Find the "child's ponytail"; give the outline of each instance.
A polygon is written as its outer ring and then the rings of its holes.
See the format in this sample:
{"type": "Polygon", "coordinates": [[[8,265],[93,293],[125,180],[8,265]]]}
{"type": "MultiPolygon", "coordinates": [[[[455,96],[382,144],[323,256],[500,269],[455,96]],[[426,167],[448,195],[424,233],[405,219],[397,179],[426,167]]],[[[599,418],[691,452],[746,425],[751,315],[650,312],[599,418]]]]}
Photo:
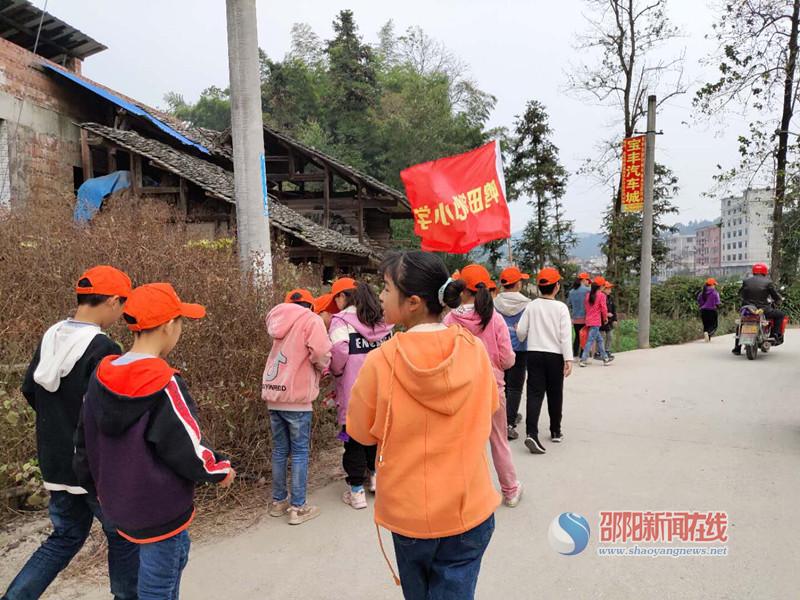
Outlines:
{"type": "Polygon", "coordinates": [[[492,319],[494,311],[494,304],[493,299],[489,290],[483,283],[479,283],[477,292],[475,292],[475,310],[480,318],[481,330],[484,330],[488,326],[492,319]]]}

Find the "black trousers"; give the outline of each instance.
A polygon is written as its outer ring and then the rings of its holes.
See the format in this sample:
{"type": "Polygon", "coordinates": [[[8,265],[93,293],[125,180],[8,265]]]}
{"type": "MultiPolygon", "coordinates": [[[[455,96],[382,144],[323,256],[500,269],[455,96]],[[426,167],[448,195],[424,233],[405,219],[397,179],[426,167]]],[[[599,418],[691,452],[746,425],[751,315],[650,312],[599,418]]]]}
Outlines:
{"type": "Polygon", "coordinates": [[[564,360],[563,355],[554,353],[529,351],[527,355],[528,373],[527,385],[526,432],[527,436],[538,436],[538,422],[545,393],[547,396],[547,402],[551,434],[560,433],[562,416],[564,376],[564,360]]]}
{"type": "Polygon", "coordinates": [[[516,425],[516,416],[519,410],[519,406],[521,402],[522,393],[525,382],[527,366],[527,351],[517,351],[515,364],[510,369],[506,370],[504,376],[506,389],[507,417],[507,424],[512,427],[516,425]]]}
{"type": "Polygon", "coordinates": [[[575,334],[573,342],[573,356],[578,357],[581,355],[580,338],[580,331],[584,328],[584,324],[573,323],[573,326],[575,334]]]}
{"type": "Polygon", "coordinates": [[[349,485],[354,486],[364,485],[367,481],[367,470],[375,473],[375,465],[377,445],[367,446],[361,444],[351,437],[344,445],[343,467],[347,475],[346,480],[349,485]]]}
{"type": "Polygon", "coordinates": [[[718,327],[718,311],[711,309],[701,309],[701,318],[703,325],[703,330],[711,336],[714,335],[718,327]]]}

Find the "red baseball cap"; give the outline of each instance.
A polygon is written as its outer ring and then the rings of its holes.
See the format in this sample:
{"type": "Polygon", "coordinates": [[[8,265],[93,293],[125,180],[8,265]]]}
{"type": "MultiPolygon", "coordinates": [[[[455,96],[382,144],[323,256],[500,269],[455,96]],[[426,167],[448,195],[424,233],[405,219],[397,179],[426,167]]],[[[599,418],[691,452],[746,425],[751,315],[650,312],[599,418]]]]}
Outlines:
{"type": "Polygon", "coordinates": [[[128,329],[135,332],[153,329],[179,316],[195,319],[203,318],[206,314],[205,308],[201,305],[182,302],[172,286],[168,283],[153,283],[140,286],[133,290],[125,303],[124,314],[135,322],[128,324],[128,329]]]}
{"type": "Polygon", "coordinates": [[[706,280],[706,285],[718,285],[718,283],[716,279],[714,278],[710,278],[706,280]]]}
{"type": "Polygon", "coordinates": [[[334,313],[338,311],[338,306],[337,308],[334,302],[334,297],[332,293],[327,293],[313,300],[313,308],[315,313],[318,314],[325,312],[334,313]],[[331,310],[332,305],[336,310],[331,310]]]}
{"type": "Polygon", "coordinates": [[[106,265],[101,265],[90,268],[81,275],[78,283],[84,279],[89,281],[90,285],[86,287],[76,284],[75,290],[77,294],[97,294],[99,295],[129,297],[132,291],[132,287],[131,280],[127,274],[113,267],[106,265]]]}
{"type": "Polygon", "coordinates": [[[465,284],[466,288],[477,293],[479,284],[483,284],[487,289],[491,289],[492,282],[489,273],[482,265],[472,264],[465,267],[460,270],[460,278],[465,284]]]}
{"type": "Polygon", "coordinates": [[[537,284],[542,286],[551,285],[556,283],[561,280],[561,276],[559,272],[556,268],[550,267],[546,267],[541,269],[537,275],[537,284]]]}
{"type": "Polygon", "coordinates": [[[503,285],[512,285],[521,280],[526,280],[530,279],[530,275],[521,272],[519,268],[514,266],[505,269],[501,272],[500,279],[500,283],[503,285]]]}
{"type": "Polygon", "coordinates": [[[598,276],[594,278],[593,283],[597,285],[602,287],[606,285],[607,282],[606,282],[605,278],[601,276],[598,276]]]}
{"type": "Polygon", "coordinates": [[[590,279],[590,275],[586,272],[581,272],[578,276],[579,279],[584,280],[588,280],[590,279]]]}
{"type": "Polygon", "coordinates": [[[490,280],[488,288],[491,291],[496,291],[497,289],[497,284],[492,280],[490,280]]]}
{"type": "Polygon", "coordinates": [[[353,279],[348,277],[344,277],[338,279],[334,281],[331,288],[331,292],[334,297],[343,292],[356,289],[358,283],[353,279]]]}
{"type": "Polygon", "coordinates": [[[308,290],[302,289],[293,289],[286,294],[284,301],[286,303],[290,303],[305,302],[313,305],[314,301],[314,297],[308,290]]]}

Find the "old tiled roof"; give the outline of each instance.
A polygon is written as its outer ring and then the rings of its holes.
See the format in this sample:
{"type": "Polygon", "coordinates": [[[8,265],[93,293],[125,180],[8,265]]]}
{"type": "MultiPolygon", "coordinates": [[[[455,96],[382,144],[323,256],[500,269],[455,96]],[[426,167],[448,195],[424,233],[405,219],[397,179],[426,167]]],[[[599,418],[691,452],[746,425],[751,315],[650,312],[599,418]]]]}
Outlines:
{"type": "MultiPolygon", "coordinates": [[[[100,136],[120,147],[145,157],[158,167],[174,173],[198,185],[211,195],[227,202],[235,203],[233,173],[219,166],[180,151],[159,141],[147,138],[133,131],[115,129],[94,123],[84,123],[79,126],[87,131],[100,136]]],[[[378,258],[377,251],[337,232],[317,224],[270,197],[270,219],[273,226],[297,238],[322,251],[378,258]]]]}

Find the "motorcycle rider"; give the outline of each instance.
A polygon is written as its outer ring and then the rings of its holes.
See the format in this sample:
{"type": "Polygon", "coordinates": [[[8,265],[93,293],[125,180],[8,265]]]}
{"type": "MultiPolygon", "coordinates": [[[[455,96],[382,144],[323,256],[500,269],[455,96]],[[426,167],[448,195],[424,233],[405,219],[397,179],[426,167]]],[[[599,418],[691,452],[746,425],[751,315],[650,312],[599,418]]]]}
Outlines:
{"type": "MultiPolygon", "coordinates": [[[[758,263],[752,266],[752,277],[744,280],[740,290],[741,306],[752,305],[764,311],[765,318],[773,322],[772,335],[775,340],[775,345],[780,345],[783,341],[783,335],[782,331],[784,316],[783,312],[775,308],[783,299],[775,287],[773,281],[768,277],[769,272],[767,264],[758,263]]],[[[741,355],[741,348],[737,331],[733,354],[741,355]]]]}

